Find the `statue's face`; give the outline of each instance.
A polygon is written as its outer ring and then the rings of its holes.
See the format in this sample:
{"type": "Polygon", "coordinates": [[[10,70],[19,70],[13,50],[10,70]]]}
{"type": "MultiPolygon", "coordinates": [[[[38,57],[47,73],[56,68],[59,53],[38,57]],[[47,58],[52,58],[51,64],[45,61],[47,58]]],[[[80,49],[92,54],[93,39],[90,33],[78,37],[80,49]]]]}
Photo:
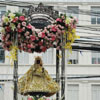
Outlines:
{"type": "Polygon", "coordinates": [[[40,57],[36,57],[38,58],[35,58],[35,64],[40,64],[38,65],[42,66],[42,59],[40,57]]]}
{"type": "Polygon", "coordinates": [[[36,63],[39,64],[40,64],[40,60],[37,60],[36,63]]]}

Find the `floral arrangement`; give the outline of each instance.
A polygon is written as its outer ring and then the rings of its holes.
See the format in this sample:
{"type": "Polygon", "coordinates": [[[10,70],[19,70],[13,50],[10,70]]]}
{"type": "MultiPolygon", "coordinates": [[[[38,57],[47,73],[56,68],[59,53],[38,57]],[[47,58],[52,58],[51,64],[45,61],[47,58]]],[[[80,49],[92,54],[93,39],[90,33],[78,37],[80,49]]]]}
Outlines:
{"type": "Polygon", "coordinates": [[[77,19],[73,17],[72,16],[68,17],[65,15],[60,15],[60,17],[56,19],[54,23],[51,25],[49,25],[42,30],[38,30],[28,22],[28,20],[25,16],[25,15],[18,13],[11,13],[9,10],[4,17],[3,15],[2,22],[2,31],[1,29],[2,37],[2,45],[4,49],[9,51],[13,49],[12,48],[14,44],[15,40],[15,35],[17,32],[18,44],[18,49],[21,51],[29,52],[30,53],[37,52],[39,53],[44,52],[48,49],[52,47],[59,49],[61,49],[62,45],[61,39],[62,41],[62,36],[63,34],[66,39],[67,37],[66,41],[67,39],[66,43],[65,48],[67,48],[71,49],[71,45],[77,37],[75,31],[76,27],[77,19]]]}
{"type": "MultiPolygon", "coordinates": [[[[44,96],[39,98],[34,97],[32,96],[28,96],[27,100],[51,100],[51,99],[49,99],[44,96]]],[[[52,99],[53,100],[57,100],[56,99],[52,99]]]]}

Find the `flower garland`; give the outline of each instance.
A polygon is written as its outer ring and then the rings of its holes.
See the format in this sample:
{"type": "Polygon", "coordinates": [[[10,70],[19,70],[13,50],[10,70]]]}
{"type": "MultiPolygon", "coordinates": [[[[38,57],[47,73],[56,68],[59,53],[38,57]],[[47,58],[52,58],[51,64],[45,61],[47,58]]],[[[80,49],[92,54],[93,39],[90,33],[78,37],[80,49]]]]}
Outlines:
{"type": "Polygon", "coordinates": [[[63,34],[66,38],[67,36],[67,41],[65,47],[65,48],[70,49],[71,49],[71,45],[77,37],[76,34],[75,30],[76,28],[77,19],[73,17],[72,16],[68,17],[65,15],[60,15],[60,17],[56,19],[54,23],[51,25],[49,25],[42,30],[38,30],[28,22],[28,20],[23,14],[17,13],[11,13],[9,10],[9,13],[8,11],[4,17],[3,15],[2,22],[2,32],[1,30],[2,36],[2,44],[4,49],[9,51],[13,49],[10,48],[14,45],[15,38],[15,34],[18,33],[18,49],[21,51],[29,52],[30,53],[37,52],[39,53],[44,52],[48,49],[52,47],[59,49],[61,49],[62,45],[61,39],[62,41],[62,36],[63,34]]]}

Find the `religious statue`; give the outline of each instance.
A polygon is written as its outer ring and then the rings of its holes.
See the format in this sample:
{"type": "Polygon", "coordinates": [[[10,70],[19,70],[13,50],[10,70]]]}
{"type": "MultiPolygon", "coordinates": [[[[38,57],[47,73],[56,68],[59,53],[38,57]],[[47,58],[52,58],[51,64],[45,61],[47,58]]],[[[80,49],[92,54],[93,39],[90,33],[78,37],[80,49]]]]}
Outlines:
{"type": "Polygon", "coordinates": [[[25,95],[38,96],[36,95],[43,96],[47,96],[47,97],[51,96],[57,92],[60,90],[58,89],[60,89],[58,84],[52,79],[48,73],[43,67],[43,66],[42,60],[39,56],[35,58],[35,62],[34,65],[32,65],[30,69],[18,80],[18,84],[19,92],[20,94],[25,95]]]}

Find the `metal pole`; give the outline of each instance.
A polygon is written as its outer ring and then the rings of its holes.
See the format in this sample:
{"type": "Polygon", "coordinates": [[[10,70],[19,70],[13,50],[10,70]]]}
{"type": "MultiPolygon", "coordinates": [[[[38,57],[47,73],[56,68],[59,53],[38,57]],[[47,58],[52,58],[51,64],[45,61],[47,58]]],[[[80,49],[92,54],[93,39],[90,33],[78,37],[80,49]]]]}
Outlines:
{"type": "MultiPolygon", "coordinates": [[[[16,52],[16,60],[14,62],[14,72],[13,77],[14,85],[14,89],[13,100],[18,100],[18,95],[17,97],[18,89],[18,84],[17,86],[18,80],[18,50],[16,50],[15,54],[16,52]]],[[[14,45],[17,46],[18,44],[18,42],[17,38],[18,34],[16,33],[15,37],[15,41],[14,45]]]]}
{"type": "Polygon", "coordinates": [[[61,94],[62,100],[65,100],[65,47],[64,49],[65,43],[65,39],[63,34],[62,39],[62,49],[61,53],[62,55],[61,68],[61,94]]]}
{"type": "MultiPolygon", "coordinates": [[[[60,83],[60,73],[59,60],[59,50],[56,50],[56,81],[59,85],[60,83]]],[[[60,96],[59,93],[60,95],[59,90],[56,95],[56,100],[59,100],[60,96]]]]}

